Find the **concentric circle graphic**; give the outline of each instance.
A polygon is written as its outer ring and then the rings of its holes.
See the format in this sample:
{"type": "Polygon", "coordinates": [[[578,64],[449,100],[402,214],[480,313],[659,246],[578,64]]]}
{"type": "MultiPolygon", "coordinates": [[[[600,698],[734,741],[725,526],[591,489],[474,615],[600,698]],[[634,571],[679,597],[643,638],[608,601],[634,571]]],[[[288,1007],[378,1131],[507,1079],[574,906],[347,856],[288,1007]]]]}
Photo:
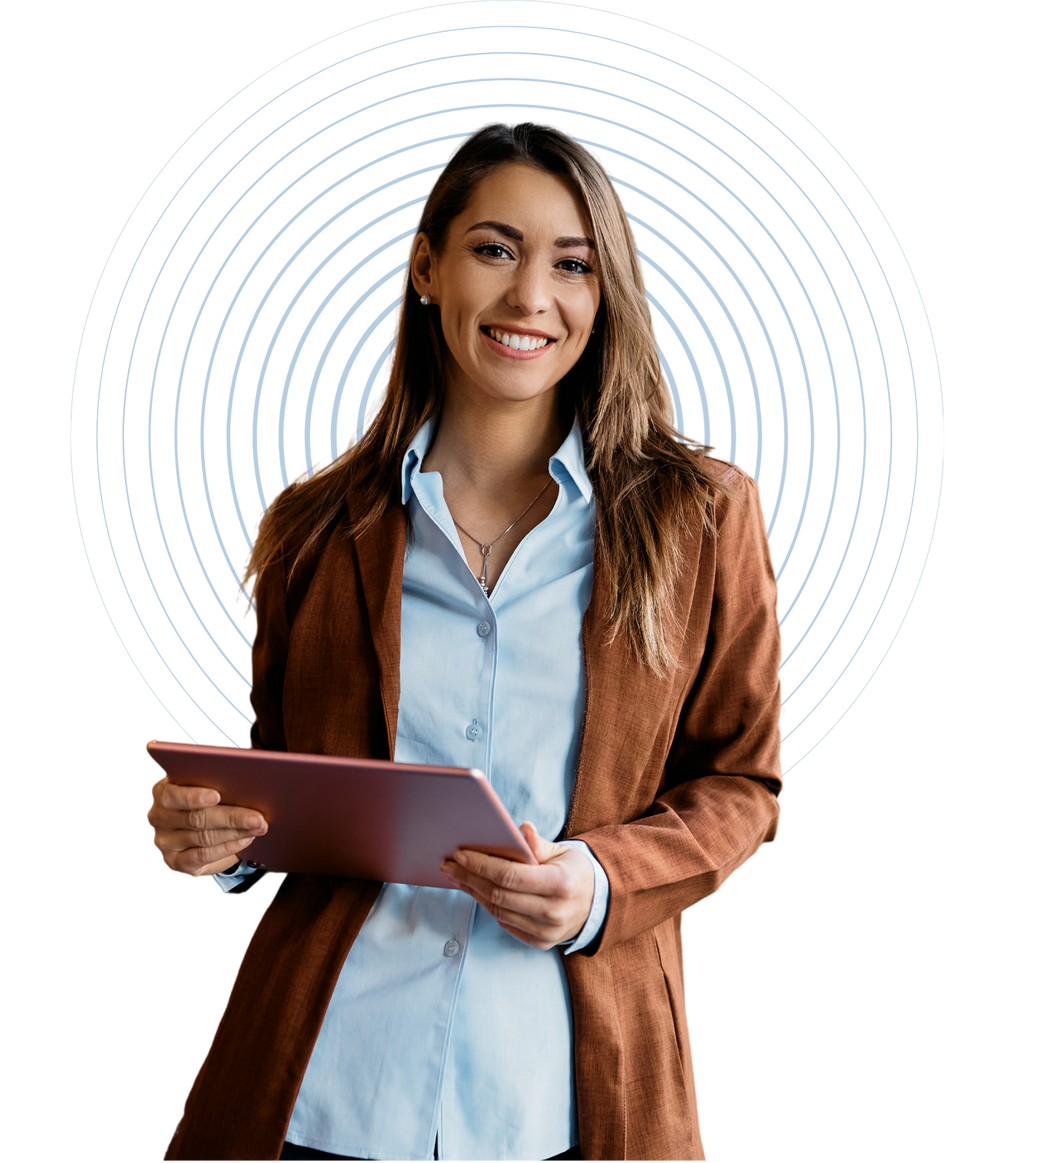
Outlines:
{"type": "Polygon", "coordinates": [[[106,263],[85,326],[72,394],[71,447],[75,495],[86,552],[108,615],[141,675],[192,740],[247,744],[253,613],[238,586],[261,513],[282,486],[339,454],[362,431],[384,388],[410,242],[427,192],[460,140],[488,121],[554,124],[589,147],[605,164],[631,218],[678,426],[759,480],[781,594],[784,766],[792,767],[829,731],[866,686],[899,630],[922,574],[935,523],[942,477],[942,401],[936,357],[920,294],[891,228],[849,165],[815,127],[757,79],[696,43],[638,20],[549,0],[481,0],[425,8],[358,26],[295,55],[235,95],[180,147],[137,204],[106,263]]]}

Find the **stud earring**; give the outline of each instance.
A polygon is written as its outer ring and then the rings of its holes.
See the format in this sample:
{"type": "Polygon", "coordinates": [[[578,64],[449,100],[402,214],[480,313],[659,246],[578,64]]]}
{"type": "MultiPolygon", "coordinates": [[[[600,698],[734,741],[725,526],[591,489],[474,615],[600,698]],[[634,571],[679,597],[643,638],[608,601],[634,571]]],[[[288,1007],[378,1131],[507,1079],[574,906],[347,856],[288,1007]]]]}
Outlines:
{"type": "Polygon", "coordinates": [[[422,305],[427,306],[429,303],[429,296],[425,295],[420,296],[420,301],[422,305]]]}

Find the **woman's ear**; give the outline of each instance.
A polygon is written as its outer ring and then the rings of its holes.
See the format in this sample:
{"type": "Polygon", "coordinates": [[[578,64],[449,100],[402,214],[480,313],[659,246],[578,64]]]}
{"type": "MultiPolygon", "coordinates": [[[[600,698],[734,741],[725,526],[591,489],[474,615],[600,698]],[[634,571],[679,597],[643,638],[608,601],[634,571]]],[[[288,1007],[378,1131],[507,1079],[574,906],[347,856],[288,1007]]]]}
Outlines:
{"type": "Polygon", "coordinates": [[[437,304],[434,256],[427,236],[423,233],[418,233],[414,241],[410,261],[410,275],[413,287],[418,295],[427,296],[432,304],[437,304]]]}

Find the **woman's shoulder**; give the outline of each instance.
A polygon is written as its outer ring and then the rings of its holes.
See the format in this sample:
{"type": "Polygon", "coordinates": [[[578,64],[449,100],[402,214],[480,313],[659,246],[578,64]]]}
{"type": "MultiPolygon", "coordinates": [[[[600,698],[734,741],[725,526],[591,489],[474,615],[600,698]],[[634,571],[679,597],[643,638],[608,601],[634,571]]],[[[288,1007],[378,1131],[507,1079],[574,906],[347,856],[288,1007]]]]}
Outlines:
{"type": "Polygon", "coordinates": [[[318,478],[304,478],[287,485],[274,499],[265,511],[261,520],[254,554],[259,562],[261,582],[265,573],[280,577],[287,595],[294,606],[298,604],[296,598],[313,577],[325,548],[332,536],[347,527],[348,515],[346,500],[331,493],[327,498],[313,481],[318,478]]]}
{"type": "Polygon", "coordinates": [[[696,456],[707,472],[716,482],[734,491],[755,485],[755,481],[739,466],[735,463],[712,456],[705,449],[700,447],[696,451],[696,456]]]}
{"type": "Polygon", "coordinates": [[[265,511],[265,518],[270,515],[328,505],[338,493],[345,501],[348,495],[346,475],[341,481],[334,470],[339,466],[339,461],[311,474],[305,474],[287,485],[273,498],[265,511]]]}

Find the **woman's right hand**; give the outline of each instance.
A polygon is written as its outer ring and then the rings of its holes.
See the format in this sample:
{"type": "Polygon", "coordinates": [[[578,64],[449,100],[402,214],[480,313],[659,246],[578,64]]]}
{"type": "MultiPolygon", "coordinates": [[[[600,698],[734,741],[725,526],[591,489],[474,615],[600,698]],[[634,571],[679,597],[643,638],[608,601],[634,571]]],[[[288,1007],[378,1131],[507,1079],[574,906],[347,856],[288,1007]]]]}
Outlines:
{"type": "Polygon", "coordinates": [[[170,869],[197,876],[219,873],[237,866],[241,854],[255,836],[266,834],[267,823],[260,813],[253,809],[221,804],[219,793],[211,788],[182,786],[171,783],[166,776],[154,785],[152,806],[147,817],[155,832],[155,842],[170,869]]]}

